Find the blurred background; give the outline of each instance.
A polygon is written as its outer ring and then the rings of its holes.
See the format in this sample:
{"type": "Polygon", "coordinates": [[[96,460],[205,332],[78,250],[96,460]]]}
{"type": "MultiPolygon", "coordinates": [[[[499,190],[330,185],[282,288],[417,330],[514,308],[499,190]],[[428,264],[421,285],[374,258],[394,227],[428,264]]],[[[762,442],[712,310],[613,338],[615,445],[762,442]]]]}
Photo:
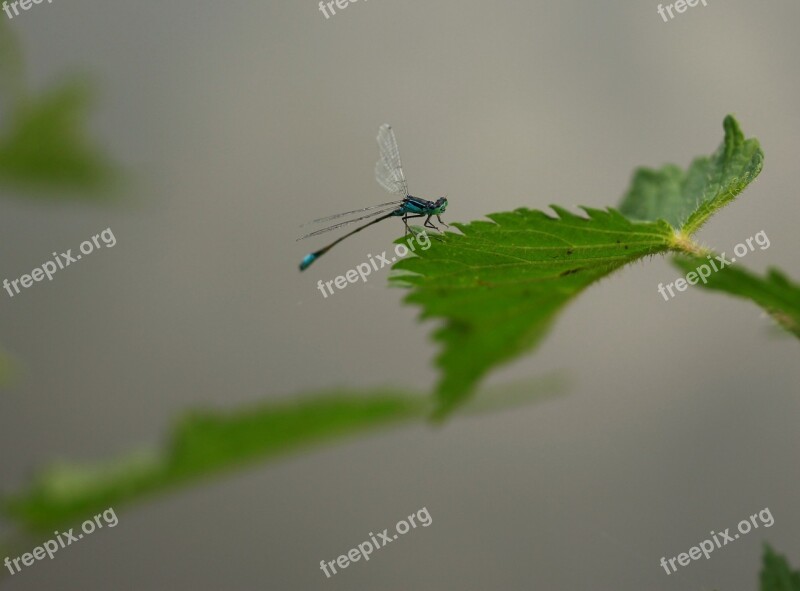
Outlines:
{"type": "MultiPolygon", "coordinates": [[[[699,233],[700,241],[723,252],[763,229],[772,245],[749,255],[743,265],[758,272],[774,264],[798,280],[797,161],[800,145],[797,1],[710,0],[664,23],[654,2],[359,1],[326,20],[315,3],[57,1],[35,5],[8,23],[20,43],[28,87],[38,91],[76,71],[94,82],[88,125],[92,142],[127,175],[124,190],[114,200],[66,200],[57,190],[31,199],[24,188],[2,187],[0,278],[13,279],[110,226],[118,242],[12,298],[0,291],[0,342],[17,370],[0,397],[0,482],[5,493],[23,490],[42,467],[56,460],[102,461],[161,441],[177,417],[194,408],[234,408],[335,386],[363,389],[387,385],[426,391],[435,385],[433,323],[420,324],[384,272],[324,299],[316,287],[388,247],[401,231],[400,222],[388,221],[346,242],[301,276],[296,267],[302,256],[327,240],[295,242],[309,219],[389,200],[373,179],[377,126],[388,121],[396,130],[412,195],[449,197],[447,223],[520,207],[617,205],[636,166],[685,165],[719,146],[724,115],[735,114],[748,137],[758,137],[767,156],[761,178],[699,233]]],[[[566,395],[504,412],[392,428],[264,463],[119,511],[119,524],[1,582],[7,589],[419,589],[606,589],[623,590],[755,589],[764,540],[800,565],[797,451],[800,371],[797,341],[775,335],[761,311],[749,302],[691,289],[666,303],[655,289],[681,273],[658,257],[627,268],[595,286],[569,306],[539,350],[492,374],[489,384],[534,378],[556,369],[570,376],[566,395]],[[318,566],[425,506],[433,522],[327,580],[318,566]],[[768,506],[776,522],[667,577],[659,563],[768,506]]]]}

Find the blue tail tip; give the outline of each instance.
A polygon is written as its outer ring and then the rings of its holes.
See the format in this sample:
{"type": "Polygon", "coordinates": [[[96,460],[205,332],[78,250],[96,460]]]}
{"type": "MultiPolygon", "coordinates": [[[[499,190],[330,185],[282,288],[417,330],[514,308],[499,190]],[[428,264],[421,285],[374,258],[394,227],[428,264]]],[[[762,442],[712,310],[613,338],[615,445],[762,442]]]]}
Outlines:
{"type": "Polygon", "coordinates": [[[312,253],[305,256],[301,262],[299,266],[300,271],[304,271],[306,269],[316,260],[317,256],[313,253],[312,253]]]}

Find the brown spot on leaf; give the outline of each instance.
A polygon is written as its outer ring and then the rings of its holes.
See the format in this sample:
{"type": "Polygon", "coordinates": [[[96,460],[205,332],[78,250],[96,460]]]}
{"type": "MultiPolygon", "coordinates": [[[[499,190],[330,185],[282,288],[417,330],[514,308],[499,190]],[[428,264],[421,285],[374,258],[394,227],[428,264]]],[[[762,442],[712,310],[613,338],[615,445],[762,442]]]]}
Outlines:
{"type": "Polygon", "coordinates": [[[560,276],[566,276],[577,273],[583,270],[583,268],[574,268],[576,269],[571,269],[564,271],[560,273],[560,276]]]}

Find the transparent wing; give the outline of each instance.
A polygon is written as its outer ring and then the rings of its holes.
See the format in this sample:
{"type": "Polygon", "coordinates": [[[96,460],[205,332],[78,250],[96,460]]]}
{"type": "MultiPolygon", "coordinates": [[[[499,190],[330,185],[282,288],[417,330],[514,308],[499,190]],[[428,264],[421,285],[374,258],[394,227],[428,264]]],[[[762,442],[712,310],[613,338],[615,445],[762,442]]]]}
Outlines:
{"type": "Polygon", "coordinates": [[[379,129],[377,140],[380,155],[375,168],[375,176],[378,183],[389,192],[406,197],[409,193],[401,162],[398,145],[392,127],[388,124],[383,124],[379,129]]]}
{"type": "Polygon", "coordinates": [[[397,200],[354,210],[337,214],[313,220],[301,225],[301,227],[316,223],[325,222],[342,217],[360,213],[377,209],[385,209],[391,206],[399,206],[404,200],[397,200]]]}
{"type": "Polygon", "coordinates": [[[391,207],[386,207],[377,211],[372,212],[366,215],[342,222],[333,225],[307,234],[297,239],[297,241],[301,240],[331,231],[350,224],[356,222],[390,212],[396,208],[396,203],[393,203],[391,207]]]}

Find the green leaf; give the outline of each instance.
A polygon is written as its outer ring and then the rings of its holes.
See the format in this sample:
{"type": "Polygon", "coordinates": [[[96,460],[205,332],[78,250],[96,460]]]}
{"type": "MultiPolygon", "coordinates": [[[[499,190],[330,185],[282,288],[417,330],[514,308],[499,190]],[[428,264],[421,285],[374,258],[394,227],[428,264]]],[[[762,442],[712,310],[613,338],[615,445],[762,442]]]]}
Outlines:
{"type": "Polygon", "coordinates": [[[288,453],[304,446],[386,424],[423,416],[427,407],[424,399],[390,391],[379,391],[368,397],[358,397],[339,392],[291,402],[271,403],[232,412],[193,412],[179,422],[165,450],[160,452],[140,451],[109,463],[91,466],[56,465],[41,473],[29,492],[3,499],[5,513],[31,529],[46,529],[71,520],[81,520],[95,511],[122,504],[128,501],[259,458],[288,453]]]}
{"type": "Polygon", "coordinates": [[[762,569],[760,575],[760,591],[800,591],[800,571],[792,571],[786,559],[782,556],[776,553],[770,546],[765,544],[762,569]]]}
{"type": "Polygon", "coordinates": [[[114,175],[112,168],[103,155],[92,147],[84,132],[89,93],[85,84],[72,82],[36,98],[21,98],[12,106],[9,126],[0,133],[0,183],[17,186],[82,190],[84,196],[98,196],[92,190],[106,187],[114,175]]]}
{"type": "Polygon", "coordinates": [[[0,183],[25,188],[59,189],[58,193],[50,193],[59,197],[70,196],[64,189],[78,191],[81,197],[98,196],[93,190],[106,187],[109,181],[115,176],[115,172],[102,153],[92,147],[85,133],[89,93],[87,85],[75,79],[37,97],[26,91],[23,74],[23,62],[17,40],[10,26],[0,20],[0,105],[3,111],[4,128],[0,132],[0,183]]]}
{"type": "MultiPolygon", "coordinates": [[[[800,338],[800,285],[791,281],[779,270],[772,268],[762,277],[738,266],[729,265],[707,276],[706,282],[696,284],[706,289],[723,292],[738,297],[750,300],[764,309],[781,327],[800,338]]],[[[704,258],[680,256],[673,259],[674,264],[685,273],[694,272],[699,266],[709,262],[704,258]]]]}
{"type": "Polygon", "coordinates": [[[623,202],[623,210],[648,220],[635,222],[612,209],[602,210],[584,208],[589,217],[584,219],[553,205],[557,218],[529,209],[487,215],[491,221],[454,224],[463,234],[449,232],[437,237],[426,250],[417,248],[414,257],[401,260],[393,267],[405,273],[393,278],[393,282],[412,288],[405,301],[422,307],[421,319],[443,319],[444,325],[433,334],[443,348],[436,361],[443,374],[436,391],[437,403],[436,415],[439,419],[469,397],[479,380],[492,369],[515,358],[540,343],[559,311],[585,288],[628,263],[669,250],[695,253],[697,248],[682,230],[697,228],[711,214],[744,188],[760,169],[763,156],[756,140],[746,140],[733,117],[725,118],[725,140],[713,156],[696,160],[688,174],[670,166],[657,173],[639,173],[623,202]],[[680,230],[661,218],[687,220],[680,230]]]}
{"type": "Polygon", "coordinates": [[[731,201],[751,182],[757,177],[763,166],[763,154],[757,139],[746,139],[735,119],[727,115],[723,124],[725,135],[723,142],[713,156],[694,159],[687,172],[674,165],[667,165],[658,170],[641,168],[634,173],[632,186],[620,205],[620,212],[632,219],[650,221],[663,219],[686,235],[693,235],[711,215],[731,201]]]}
{"type": "MultiPolygon", "coordinates": [[[[0,504],[4,513],[28,532],[39,532],[83,519],[111,507],[117,508],[254,462],[272,459],[338,439],[412,421],[422,421],[430,415],[431,405],[428,397],[394,390],[383,389],[359,394],[338,390],[280,402],[271,402],[233,411],[192,412],[179,421],[163,450],[140,450],[108,462],[87,465],[57,464],[40,473],[27,491],[4,497],[0,504]]],[[[552,375],[521,385],[493,390],[488,403],[472,405],[472,413],[514,406],[563,391],[563,380],[558,376],[552,375]]]]}
{"type": "Polygon", "coordinates": [[[463,235],[449,232],[435,238],[427,250],[416,249],[416,257],[402,260],[393,268],[410,272],[392,279],[413,287],[405,301],[423,306],[422,318],[442,318],[446,324],[434,334],[444,349],[437,361],[444,373],[437,390],[437,416],[442,416],[468,397],[477,383],[490,369],[519,355],[539,342],[565,304],[589,285],[624,265],[640,258],[667,250],[674,232],[666,222],[633,223],[616,211],[585,208],[588,218],[580,217],[553,205],[559,217],[551,217],[539,211],[523,209],[487,215],[494,223],[480,221],[456,225],[463,235]]]}

